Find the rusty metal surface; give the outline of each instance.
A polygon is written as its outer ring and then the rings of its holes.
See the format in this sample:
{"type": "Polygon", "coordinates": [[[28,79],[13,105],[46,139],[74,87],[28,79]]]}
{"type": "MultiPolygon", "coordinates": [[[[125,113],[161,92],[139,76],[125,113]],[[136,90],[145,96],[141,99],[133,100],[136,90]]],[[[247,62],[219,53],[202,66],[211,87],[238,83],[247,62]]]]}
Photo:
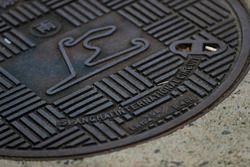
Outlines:
{"type": "Polygon", "coordinates": [[[226,97],[244,75],[247,70],[249,59],[249,22],[247,14],[239,1],[233,0],[195,0],[181,1],[169,0],[165,1],[135,0],[120,1],[106,0],[99,1],[83,0],[76,1],[72,0],[53,1],[47,0],[35,1],[9,0],[0,5],[0,115],[0,155],[5,157],[26,158],[57,158],[83,156],[116,149],[140,142],[164,134],[168,134],[207,112],[211,108],[226,97]]]}

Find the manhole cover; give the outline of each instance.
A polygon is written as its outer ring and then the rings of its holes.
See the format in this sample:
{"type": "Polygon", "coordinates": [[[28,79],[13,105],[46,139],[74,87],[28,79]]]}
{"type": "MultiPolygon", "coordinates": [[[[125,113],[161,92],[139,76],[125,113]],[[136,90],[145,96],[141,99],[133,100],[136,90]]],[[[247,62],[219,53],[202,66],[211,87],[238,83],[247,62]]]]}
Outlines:
{"type": "Polygon", "coordinates": [[[28,158],[54,158],[83,156],[103,151],[108,151],[149,139],[164,133],[167,134],[205,113],[230,93],[247,71],[249,50],[249,41],[250,37],[248,16],[240,1],[234,0],[106,0],[0,0],[0,7],[0,118],[0,155],[5,157],[28,158]]]}

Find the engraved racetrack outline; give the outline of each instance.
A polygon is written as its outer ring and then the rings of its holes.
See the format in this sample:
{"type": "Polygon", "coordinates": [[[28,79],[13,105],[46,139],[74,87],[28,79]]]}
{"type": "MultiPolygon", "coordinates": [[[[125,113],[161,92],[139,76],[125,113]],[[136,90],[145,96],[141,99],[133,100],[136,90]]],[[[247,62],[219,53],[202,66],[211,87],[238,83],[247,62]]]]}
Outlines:
{"type": "Polygon", "coordinates": [[[107,26],[99,28],[93,29],[89,31],[77,39],[76,40],[72,37],[68,37],[63,39],[59,42],[59,49],[68,68],[70,73],[70,75],[62,81],[47,90],[47,95],[52,95],[61,92],[61,91],[70,87],[78,83],[91,77],[96,74],[113,66],[119,63],[137,55],[143,52],[149,48],[150,44],[146,39],[142,38],[135,38],[131,40],[131,47],[122,51],[116,53],[105,58],[95,61],[95,60],[101,53],[101,48],[96,46],[91,46],[90,42],[106,37],[111,36],[117,29],[117,27],[113,25],[107,26]],[[83,47],[92,51],[94,51],[94,54],[84,62],[84,66],[91,67],[105,63],[102,67],[84,76],[78,78],[75,70],[73,66],[69,57],[66,52],[65,47],[72,47],[80,43],[82,40],[83,44],[83,47]],[[114,58],[120,58],[117,60],[113,61],[114,58]]]}

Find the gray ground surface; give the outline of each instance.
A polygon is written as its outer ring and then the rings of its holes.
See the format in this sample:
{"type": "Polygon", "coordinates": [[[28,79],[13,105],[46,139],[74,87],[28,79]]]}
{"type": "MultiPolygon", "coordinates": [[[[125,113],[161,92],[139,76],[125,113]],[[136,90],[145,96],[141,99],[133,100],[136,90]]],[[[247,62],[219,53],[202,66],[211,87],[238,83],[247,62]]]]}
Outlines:
{"type": "MultiPolygon", "coordinates": [[[[134,147],[121,151],[108,154],[80,160],[68,160],[43,162],[37,161],[35,162],[0,160],[0,167],[84,167],[250,167],[250,72],[245,79],[234,93],[216,108],[205,116],[201,118],[197,121],[176,132],[171,135],[134,147]]],[[[246,0],[249,5],[250,7],[250,0],[246,0]]]]}

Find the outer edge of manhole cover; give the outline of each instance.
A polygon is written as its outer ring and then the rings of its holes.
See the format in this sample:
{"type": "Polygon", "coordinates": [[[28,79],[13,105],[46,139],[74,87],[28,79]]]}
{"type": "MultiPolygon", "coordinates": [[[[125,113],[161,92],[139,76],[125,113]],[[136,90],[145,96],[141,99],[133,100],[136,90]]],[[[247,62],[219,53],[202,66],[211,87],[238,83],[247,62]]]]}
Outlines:
{"type": "Polygon", "coordinates": [[[34,1],[12,0],[0,1],[0,131],[0,154],[3,158],[48,159],[75,157],[84,157],[104,152],[108,152],[130,146],[146,140],[169,134],[205,114],[227,97],[237,86],[249,70],[250,49],[248,43],[250,36],[250,26],[248,13],[244,7],[243,2],[235,0],[189,0],[177,1],[173,0],[163,1],[159,0],[123,1],[103,0],[99,1],[85,0],[70,0],[54,1],[46,0],[34,1]]]}

